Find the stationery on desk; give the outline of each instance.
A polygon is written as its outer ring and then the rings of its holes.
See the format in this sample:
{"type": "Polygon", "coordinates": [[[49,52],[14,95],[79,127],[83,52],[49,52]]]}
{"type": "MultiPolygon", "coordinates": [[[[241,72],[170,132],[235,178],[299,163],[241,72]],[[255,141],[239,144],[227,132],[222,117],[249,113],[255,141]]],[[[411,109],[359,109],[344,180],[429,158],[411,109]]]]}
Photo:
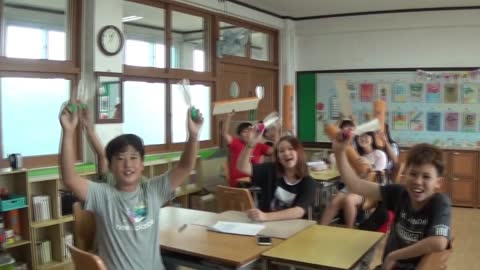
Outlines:
{"type": "Polygon", "coordinates": [[[243,235],[254,236],[258,234],[259,232],[265,228],[265,226],[260,224],[254,224],[235,222],[217,221],[214,225],[206,227],[210,230],[217,232],[243,235]]]}

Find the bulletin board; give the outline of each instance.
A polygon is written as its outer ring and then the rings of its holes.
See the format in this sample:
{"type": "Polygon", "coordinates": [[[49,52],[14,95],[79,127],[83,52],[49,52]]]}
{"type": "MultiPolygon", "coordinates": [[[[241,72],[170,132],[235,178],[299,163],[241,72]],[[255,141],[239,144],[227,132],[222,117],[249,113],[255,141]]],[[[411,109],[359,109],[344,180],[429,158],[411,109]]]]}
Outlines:
{"type": "Polygon", "coordinates": [[[367,122],[372,115],[373,100],[382,99],[387,103],[387,114],[386,121],[389,125],[393,139],[402,145],[408,145],[424,142],[432,143],[441,146],[460,146],[465,147],[474,146],[479,139],[478,133],[480,129],[480,70],[476,68],[413,69],[365,70],[331,71],[301,72],[297,73],[297,99],[298,133],[301,140],[308,142],[326,142],[330,141],[323,131],[324,123],[336,123],[339,116],[339,107],[335,85],[337,79],[347,80],[349,94],[352,104],[352,110],[357,123],[367,122]]]}

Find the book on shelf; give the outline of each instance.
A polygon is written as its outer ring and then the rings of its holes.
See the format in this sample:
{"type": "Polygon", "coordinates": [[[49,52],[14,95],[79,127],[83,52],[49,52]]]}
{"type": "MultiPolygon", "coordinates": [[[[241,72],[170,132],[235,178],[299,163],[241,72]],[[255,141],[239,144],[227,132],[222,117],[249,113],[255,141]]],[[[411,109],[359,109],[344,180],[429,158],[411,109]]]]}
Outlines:
{"type": "Polygon", "coordinates": [[[62,254],[64,258],[69,258],[71,257],[70,250],[69,250],[67,245],[69,245],[73,246],[74,244],[73,238],[73,234],[72,233],[68,233],[64,235],[64,242],[65,244],[63,250],[63,254],[62,254]]]}
{"type": "Polygon", "coordinates": [[[38,263],[41,265],[48,263],[52,261],[51,244],[50,240],[43,240],[41,241],[37,241],[36,244],[36,250],[38,257],[38,263]]]}
{"type": "Polygon", "coordinates": [[[32,198],[34,208],[33,206],[34,214],[33,212],[34,217],[34,221],[42,221],[49,220],[51,219],[50,202],[50,196],[46,195],[34,195],[32,198]]]}

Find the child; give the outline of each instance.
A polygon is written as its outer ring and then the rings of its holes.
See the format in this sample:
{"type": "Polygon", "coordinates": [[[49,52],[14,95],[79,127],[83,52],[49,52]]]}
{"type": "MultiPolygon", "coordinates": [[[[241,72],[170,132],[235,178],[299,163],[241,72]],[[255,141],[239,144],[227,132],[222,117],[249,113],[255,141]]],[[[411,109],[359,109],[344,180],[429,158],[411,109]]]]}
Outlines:
{"type": "MultiPolygon", "coordinates": [[[[97,173],[100,179],[105,179],[105,183],[107,180],[106,174],[108,173],[108,161],[104,151],[103,146],[94,130],[93,123],[90,119],[90,112],[87,107],[84,109],[82,108],[79,113],[80,125],[84,131],[86,135],[87,141],[94,151],[96,155],[97,163],[97,173]]],[[[109,177],[111,182],[112,177],[109,177]]],[[[113,184],[109,182],[108,182],[108,183],[113,184]]]]}
{"type": "MultiPolygon", "coordinates": [[[[334,198],[331,203],[326,209],[321,219],[320,224],[325,225],[329,224],[336,215],[340,209],[343,209],[346,226],[350,228],[354,227],[358,211],[356,210],[363,205],[364,200],[363,196],[356,194],[350,190],[347,190],[350,192],[346,194],[344,189],[344,192],[339,192],[334,198]]],[[[373,132],[368,132],[355,137],[355,143],[357,146],[358,153],[371,164],[372,171],[378,171],[382,172],[386,169],[387,161],[386,155],[383,151],[379,150],[375,142],[373,132]]]]}
{"type": "MultiPolygon", "coordinates": [[[[249,128],[252,127],[252,124],[247,122],[241,123],[237,128],[236,134],[237,132],[238,137],[232,136],[229,132],[231,119],[236,112],[232,112],[228,114],[223,128],[223,137],[225,141],[228,145],[230,151],[229,164],[229,176],[230,186],[234,187],[238,187],[239,183],[239,180],[249,182],[248,175],[241,173],[237,168],[236,164],[241,151],[245,146],[249,128]]],[[[263,156],[270,156],[273,152],[273,148],[266,145],[260,143],[256,143],[252,152],[251,158],[251,162],[255,164],[262,163],[263,161],[263,156]]]]}
{"type": "Polygon", "coordinates": [[[175,188],[182,184],[194,167],[198,146],[197,136],[204,120],[201,114],[194,122],[189,116],[191,111],[188,110],[188,124],[189,138],[185,145],[185,149],[177,166],[165,174],[153,178],[147,182],[139,183],[144,166],[144,148],[142,140],[138,136],[131,134],[120,135],[109,142],[106,148],[109,169],[116,179],[116,187],[103,183],[96,183],[80,177],[75,171],[74,166],[75,159],[73,142],[75,137],[75,130],[78,125],[78,113],[69,111],[68,106],[62,109],[60,120],[63,130],[61,148],[61,166],[62,180],[67,187],[71,189],[78,199],[85,202],[85,209],[95,213],[96,221],[96,240],[98,247],[98,253],[105,263],[108,269],[124,270],[137,269],[164,269],[160,255],[160,244],[158,227],[160,209],[165,202],[171,199],[171,195],[175,188]]]}
{"type": "Polygon", "coordinates": [[[333,142],[333,149],[336,155],[337,165],[343,180],[351,191],[374,199],[383,201],[388,210],[395,211],[395,220],[388,238],[384,253],[382,266],[376,269],[389,270],[414,270],[422,256],[428,254],[446,249],[450,239],[450,230],[451,208],[449,199],[443,194],[435,192],[440,186],[441,176],[444,170],[441,150],[429,144],[420,144],[411,148],[408,154],[406,163],[407,177],[405,186],[392,184],[381,186],[377,183],[368,182],[358,177],[353,170],[347,160],[345,150],[350,139],[344,140],[338,139],[333,142]]]}
{"type": "Polygon", "coordinates": [[[279,140],[275,149],[275,162],[268,162],[261,164],[251,165],[249,158],[253,149],[260,139],[262,135],[256,131],[255,126],[248,129],[249,135],[246,146],[241,153],[237,165],[239,170],[247,175],[251,176],[251,180],[253,184],[261,188],[262,200],[258,208],[246,210],[249,218],[255,221],[266,221],[290,219],[296,219],[305,217],[308,212],[308,208],[313,205],[315,193],[315,184],[308,173],[305,154],[301,143],[297,138],[290,136],[283,137],[279,140]]]}

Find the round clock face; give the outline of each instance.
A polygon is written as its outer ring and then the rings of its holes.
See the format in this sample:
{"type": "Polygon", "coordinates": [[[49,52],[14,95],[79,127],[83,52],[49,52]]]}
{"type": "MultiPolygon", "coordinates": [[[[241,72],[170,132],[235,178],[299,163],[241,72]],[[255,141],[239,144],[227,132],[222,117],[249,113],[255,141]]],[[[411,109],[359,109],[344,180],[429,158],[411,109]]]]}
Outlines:
{"type": "Polygon", "coordinates": [[[110,55],[114,55],[118,53],[122,48],[123,44],[123,39],[122,35],[120,31],[117,27],[113,26],[107,26],[101,29],[99,33],[98,39],[100,47],[105,54],[110,55]]]}

